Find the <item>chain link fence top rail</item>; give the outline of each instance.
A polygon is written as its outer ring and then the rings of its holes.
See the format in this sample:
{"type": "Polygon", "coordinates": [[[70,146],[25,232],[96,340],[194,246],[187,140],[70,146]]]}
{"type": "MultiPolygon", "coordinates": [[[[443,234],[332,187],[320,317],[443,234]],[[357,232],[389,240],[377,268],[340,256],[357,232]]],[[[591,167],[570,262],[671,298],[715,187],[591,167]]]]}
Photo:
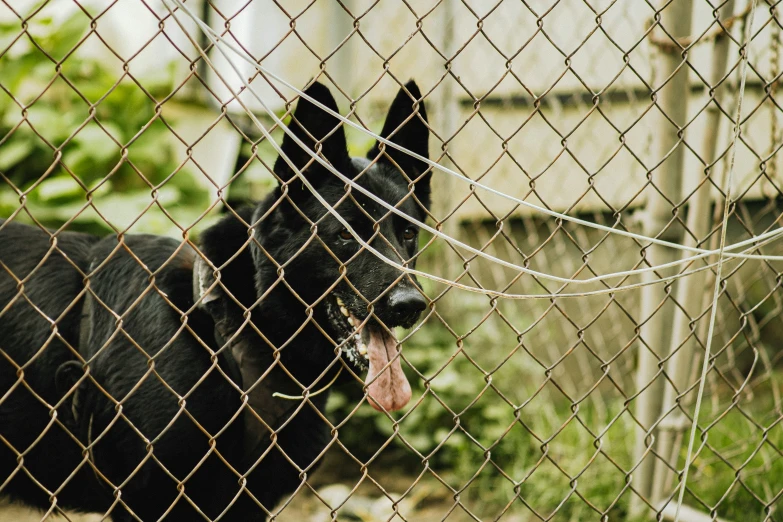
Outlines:
{"type": "MultiPolygon", "coordinates": [[[[118,238],[104,264],[81,273],[80,295],[104,307],[94,285],[114,255],[137,260],[141,295],[158,294],[183,320],[177,335],[201,335],[189,310],[180,310],[158,286],[156,276],[183,259],[210,259],[200,248],[203,232],[224,216],[243,217],[242,204],[260,200],[279,183],[271,171],[292,112],[313,79],[330,86],[352,156],[363,156],[379,136],[390,102],[411,77],[417,81],[428,117],[432,206],[422,228],[415,268],[428,305],[415,327],[396,333],[414,398],[400,413],[379,413],[368,407],[361,376],[336,356],[325,371],[291,391],[290,405],[316,411],[331,437],[315,459],[318,471],[286,461],[300,471],[294,491],[275,506],[260,507],[274,520],[726,520],[777,520],[783,485],[783,400],[781,396],[781,188],[778,159],[783,140],[778,87],[781,76],[779,3],[771,0],[429,0],[420,2],[339,0],[1,1],[0,6],[0,218],[0,232],[22,222],[48,232],[49,244],[30,273],[16,273],[0,258],[0,281],[9,280],[14,296],[0,295],[0,323],[20,305],[35,310],[40,346],[23,361],[10,355],[12,339],[0,329],[0,454],[11,471],[0,479],[0,498],[19,480],[27,480],[48,502],[48,511],[28,511],[13,499],[0,503],[0,521],[109,519],[125,506],[121,489],[91,455],[105,433],[70,434],[84,459],[60,484],[30,463],[35,455],[57,460],[45,447],[47,432],[68,430],[63,415],[78,386],[53,399],[40,394],[36,365],[64,344],[84,363],[59,326],[78,303],[55,310],[25,289],[48,258],[76,268],[57,243],[71,230],[118,238]],[[58,497],[83,479],[82,470],[103,484],[115,501],[99,515],[74,514],[58,497]],[[13,395],[29,397],[48,421],[22,448],[6,437],[13,395]],[[177,254],[159,268],[146,267],[131,241],[142,232],[179,240],[177,254]],[[314,394],[329,389],[325,406],[314,394]]],[[[125,312],[110,310],[112,335],[128,339],[142,355],[148,350],[124,330],[125,312]]],[[[144,378],[157,379],[181,402],[180,415],[193,419],[184,392],[169,385],[152,363],[144,378]]],[[[156,438],[136,430],[149,461],[157,464],[156,438]]],[[[115,422],[135,425],[120,397],[108,397],[117,408],[115,422]]],[[[346,199],[356,201],[364,189],[357,180],[343,179],[346,199]]],[[[168,474],[186,502],[190,474],[168,474]]],[[[249,321],[257,304],[244,307],[246,331],[264,337],[249,321]]],[[[398,270],[413,272],[403,260],[384,259],[398,270]]],[[[94,382],[87,360],[78,382],[94,382]]],[[[200,427],[210,441],[225,429],[200,427]]],[[[270,427],[269,446],[275,448],[280,427],[270,427]]],[[[276,284],[290,288],[284,264],[276,284]]],[[[367,241],[361,250],[383,256],[367,241]]],[[[400,209],[387,205],[387,221],[400,209]]],[[[339,205],[323,212],[341,217],[339,205]]],[[[322,241],[314,225],[310,241],[322,241]]]]}

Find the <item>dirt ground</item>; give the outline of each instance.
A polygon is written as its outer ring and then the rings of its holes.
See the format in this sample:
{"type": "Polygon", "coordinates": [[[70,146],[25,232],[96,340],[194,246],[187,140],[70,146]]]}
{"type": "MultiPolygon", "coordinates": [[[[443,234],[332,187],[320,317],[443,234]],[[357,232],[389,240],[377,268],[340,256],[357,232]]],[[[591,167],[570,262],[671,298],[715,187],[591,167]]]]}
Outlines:
{"type": "MultiPolygon", "coordinates": [[[[394,468],[393,463],[378,464],[362,480],[362,473],[337,456],[327,455],[324,463],[308,482],[312,488],[302,487],[288,502],[277,507],[278,515],[273,519],[279,522],[324,522],[334,520],[352,522],[394,522],[398,521],[425,522],[435,521],[464,522],[475,520],[459,507],[455,507],[451,492],[429,473],[425,475],[415,484],[417,475],[394,468]],[[394,507],[392,499],[399,499],[406,490],[410,492],[394,507]]],[[[65,517],[52,515],[44,519],[44,513],[36,512],[23,507],[0,503],[0,522],[87,522],[99,522],[103,518],[96,514],[69,514],[65,517]]],[[[525,522],[522,518],[510,515],[501,519],[506,522],[525,522]]],[[[473,511],[476,516],[482,520],[482,513],[473,511]]]]}

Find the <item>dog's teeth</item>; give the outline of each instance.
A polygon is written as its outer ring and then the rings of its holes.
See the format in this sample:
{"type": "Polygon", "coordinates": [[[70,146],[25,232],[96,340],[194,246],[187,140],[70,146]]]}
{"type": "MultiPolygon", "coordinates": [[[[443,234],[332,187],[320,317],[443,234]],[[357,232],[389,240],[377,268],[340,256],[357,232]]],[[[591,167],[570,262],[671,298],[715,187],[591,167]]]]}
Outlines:
{"type": "Polygon", "coordinates": [[[355,340],[358,353],[366,358],[367,358],[367,348],[365,344],[363,343],[359,334],[355,334],[354,337],[355,340]]]}
{"type": "Polygon", "coordinates": [[[342,298],[336,297],[336,301],[339,307],[343,308],[345,307],[344,302],[340,299],[342,298]]]}
{"type": "Polygon", "coordinates": [[[346,307],[342,305],[340,307],[340,311],[345,317],[349,317],[349,313],[346,307]]]}

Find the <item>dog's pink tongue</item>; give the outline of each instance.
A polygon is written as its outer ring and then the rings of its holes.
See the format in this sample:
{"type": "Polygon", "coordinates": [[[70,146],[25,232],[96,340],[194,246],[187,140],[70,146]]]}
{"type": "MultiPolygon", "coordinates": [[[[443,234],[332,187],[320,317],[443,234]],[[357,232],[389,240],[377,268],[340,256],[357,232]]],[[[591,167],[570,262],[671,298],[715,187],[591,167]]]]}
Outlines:
{"type": "Polygon", "coordinates": [[[411,387],[401,368],[400,357],[397,357],[396,339],[382,328],[372,328],[369,332],[369,339],[367,343],[369,362],[369,368],[366,381],[370,383],[368,387],[369,402],[377,411],[394,411],[403,408],[411,399],[411,387]]]}

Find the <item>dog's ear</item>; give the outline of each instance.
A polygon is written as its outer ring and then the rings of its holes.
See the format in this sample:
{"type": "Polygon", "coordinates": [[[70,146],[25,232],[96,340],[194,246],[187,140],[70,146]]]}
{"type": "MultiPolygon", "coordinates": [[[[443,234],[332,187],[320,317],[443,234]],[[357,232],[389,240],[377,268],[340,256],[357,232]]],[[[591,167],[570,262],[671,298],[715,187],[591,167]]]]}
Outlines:
{"type": "MultiPolygon", "coordinates": [[[[350,163],[344,130],[339,120],[303,97],[300,98],[288,127],[311,151],[320,151],[321,155],[340,172],[347,172],[346,168],[350,163]]],[[[316,187],[329,178],[338,179],[320,164],[304,149],[297,144],[287,133],[280,148],[299,171],[306,175],[308,180],[316,187]]],[[[338,109],[335,99],[325,85],[315,82],[302,92],[337,113],[338,109]]],[[[274,167],[274,172],[282,182],[288,182],[295,176],[295,172],[282,156],[277,158],[274,167]]],[[[290,187],[292,196],[304,190],[309,194],[308,189],[295,181],[290,187]]]]}
{"type": "MultiPolygon", "coordinates": [[[[388,113],[381,133],[382,137],[421,156],[429,159],[428,150],[429,127],[425,108],[420,90],[415,82],[411,80],[401,88],[392,103],[388,113]]],[[[413,157],[390,146],[386,146],[384,152],[380,152],[380,143],[376,142],[366,157],[372,161],[377,157],[379,162],[391,165],[395,168],[400,168],[410,180],[416,180],[415,187],[416,196],[427,209],[430,205],[430,187],[431,169],[426,175],[422,176],[427,168],[427,164],[413,157]]]]}

